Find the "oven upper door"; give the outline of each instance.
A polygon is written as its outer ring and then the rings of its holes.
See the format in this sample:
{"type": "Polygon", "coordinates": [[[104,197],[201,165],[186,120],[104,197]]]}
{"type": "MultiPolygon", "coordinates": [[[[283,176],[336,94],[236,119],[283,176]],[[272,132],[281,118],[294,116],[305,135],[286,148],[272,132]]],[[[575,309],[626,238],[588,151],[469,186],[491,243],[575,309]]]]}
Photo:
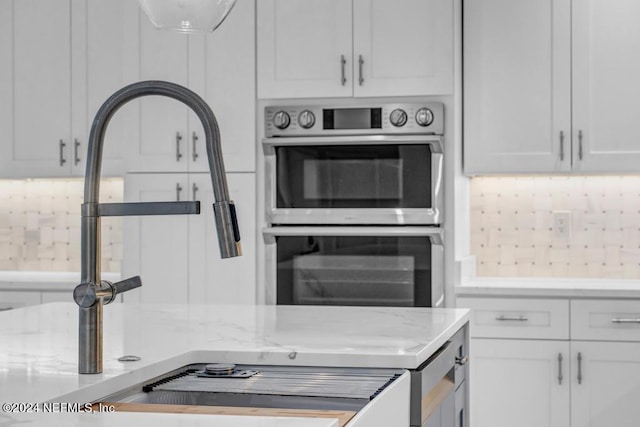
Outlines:
{"type": "Polygon", "coordinates": [[[362,136],[287,138],[272,138],[263,140],[266,154],[268,221],[276,224],[440,224],[441,217],[442,194],[441,190],[442,172],[441,137],[422,135],[418,136],[362,136]]]}
{"type": "Polygon", "coordinates": [[[441,305],[443,300],[443,250],[441,229],[432,227],[305,227],[288,226],[266,228],[263,232],[267,244],[266,257],[266,288],[267,303],[305,305],[419,306],[430,307],[441,305]]]}

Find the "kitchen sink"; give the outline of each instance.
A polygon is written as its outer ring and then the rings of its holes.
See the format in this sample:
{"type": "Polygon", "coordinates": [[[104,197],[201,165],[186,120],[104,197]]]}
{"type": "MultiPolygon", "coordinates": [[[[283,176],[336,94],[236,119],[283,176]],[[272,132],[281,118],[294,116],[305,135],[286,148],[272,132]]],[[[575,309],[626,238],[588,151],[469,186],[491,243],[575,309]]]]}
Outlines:
{"type": "MultiPolygon", "coordinates": [[[[405,372],[397,369],[329,368],[238,365],[213,363],[201,363],[188,365],[146,382],[105,397],[101,402],[117,403],[116,409],[139,408],[143,405],[186,405],[249,408],[272,408],[310,410],[349,411],[358,412],[405,372]]],[[[150,411],[151,407],[143,410],[150,411]]]]}

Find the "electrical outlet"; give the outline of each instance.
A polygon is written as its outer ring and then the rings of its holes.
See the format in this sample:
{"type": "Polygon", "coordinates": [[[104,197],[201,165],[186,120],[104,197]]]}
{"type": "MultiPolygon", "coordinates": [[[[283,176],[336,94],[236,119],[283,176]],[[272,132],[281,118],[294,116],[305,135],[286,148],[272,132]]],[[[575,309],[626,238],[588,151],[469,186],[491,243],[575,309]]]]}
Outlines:
{"type": "Polygon", "coordinates": [[[559,238],[566,239],[570,238],[571,224],[571,211],[555,210],[557,211],[553,211],[553,233],[554,237],[559,238]]]}

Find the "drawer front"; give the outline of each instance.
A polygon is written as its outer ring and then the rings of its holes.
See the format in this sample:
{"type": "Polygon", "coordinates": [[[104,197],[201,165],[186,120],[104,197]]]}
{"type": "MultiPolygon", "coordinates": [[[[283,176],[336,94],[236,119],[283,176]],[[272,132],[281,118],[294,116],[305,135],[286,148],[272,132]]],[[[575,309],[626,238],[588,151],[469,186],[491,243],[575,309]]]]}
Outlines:
{"type": "Polygon", "coordinates": [[[17,291],[0,291],[0,311],[3,311],[33,305],[41,304],[41,292],[17,291]]]}
{"type": "Polygon", "coordinates": [[[468,308],[472,310],[470,332],[471,338],[504,338],[527,339],[569,339],[569,301],[565,299],[488,298],[487,298],[458,298],[457,307],[462,308],[468,308]]]}
{"type": "Polygon", "coordinates": [[[571,339],[576,340],[630,341],[640,341],[640,300],[572,300],[571,305],[571,339]]]}

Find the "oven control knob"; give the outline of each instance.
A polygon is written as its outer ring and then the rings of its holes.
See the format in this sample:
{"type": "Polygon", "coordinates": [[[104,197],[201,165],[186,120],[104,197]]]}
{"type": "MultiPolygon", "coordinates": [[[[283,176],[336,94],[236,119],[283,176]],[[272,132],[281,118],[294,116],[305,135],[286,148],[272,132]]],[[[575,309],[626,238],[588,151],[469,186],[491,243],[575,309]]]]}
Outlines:
{"type": "Polygon", "coordinates": [[[283,111],[279,111],[274,115],[273,119],[273,123],[275,127],[282,130],[287,128],[290,124],[291,120],[289,115],[287,112],[283,111]]]}
{"type": "Polygon", "coordinates": [[[420,108],[417,112],[415,118],[416,121],[418,125],[424,127],[428,126],[432,124],[434,119],[434,115],[432,111],[428,108],[420,108]]]}
{"type": "Polygon", "coordinates": [[[299,114],[298,118],[298,122],[301,127],[307,129],[312,128],[315,123],[315,116],[312,112],[308,110],[304,110],[299,114]]]}
{"type": "Polygon", "coordinates": [[[396,127],[400,127],[404,126],[407,122],[407,114],[404,110],[400,109],[396,109],[391,112],[390,116],[390,120],[392,124],[396,127]]]}

